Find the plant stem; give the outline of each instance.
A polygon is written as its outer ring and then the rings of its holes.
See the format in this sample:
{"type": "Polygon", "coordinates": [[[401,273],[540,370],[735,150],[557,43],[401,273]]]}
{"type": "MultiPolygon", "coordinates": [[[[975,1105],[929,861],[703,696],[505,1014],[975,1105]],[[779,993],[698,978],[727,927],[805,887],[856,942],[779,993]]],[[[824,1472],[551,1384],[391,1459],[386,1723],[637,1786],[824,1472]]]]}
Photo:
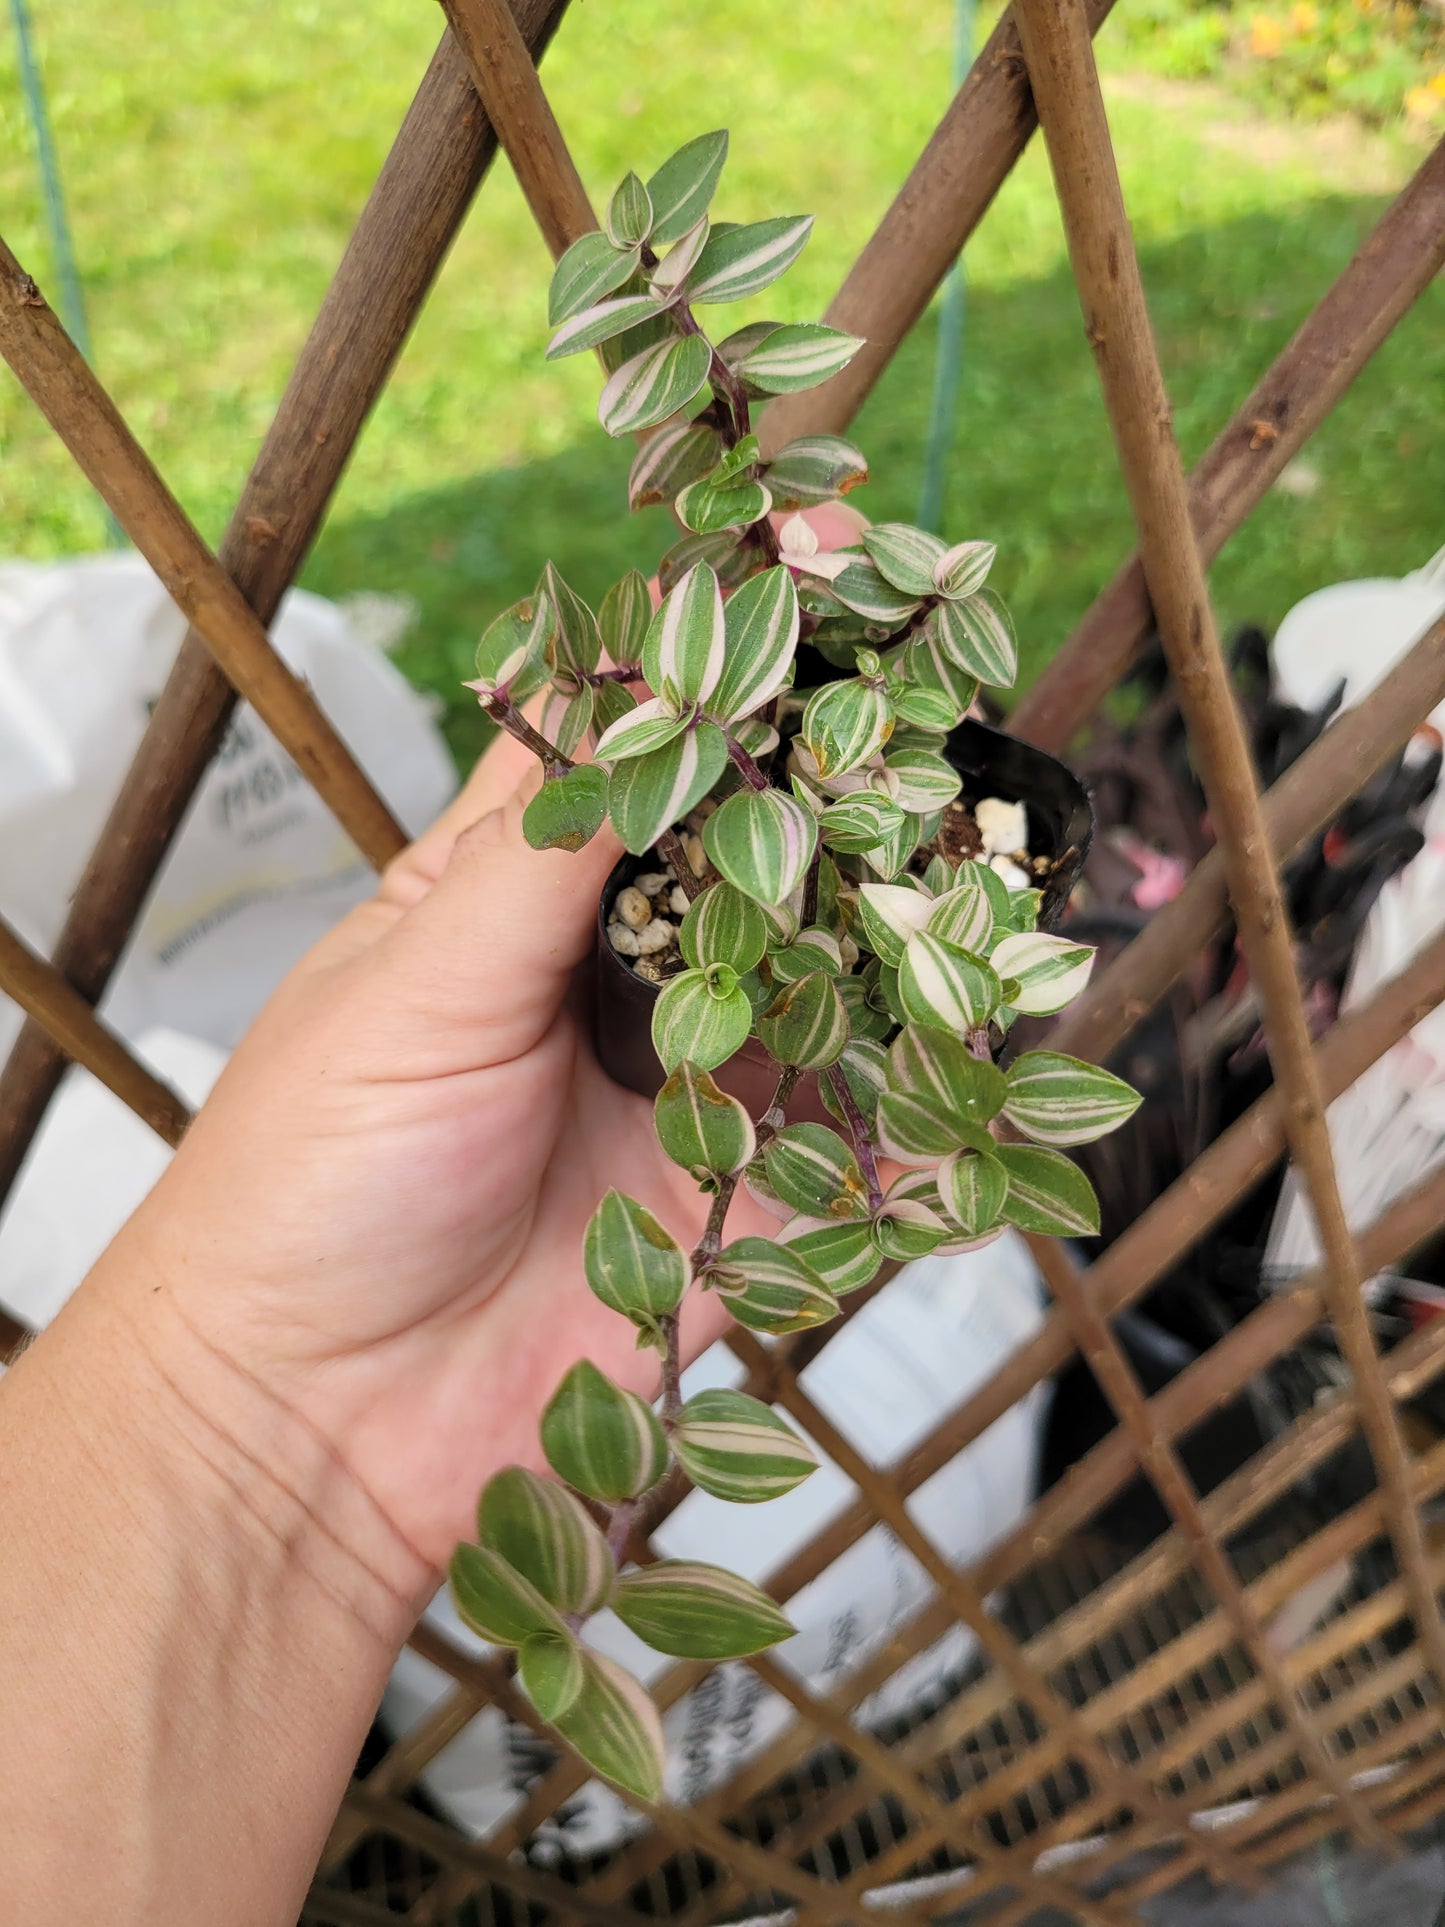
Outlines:
{"type": "Polygon", "coordinates": [[[549,776],[564,773],[574,767],[573,761],[532,726],[504,692],[500,690],[481,698],[481,706],[497,723],[538,757],[549,776]]]}
{"type": "Polygon", "coordinates": [[[624,1562],[631,1533],[640,1509],[639,1499],[622,1500],[612,1510],[608,1523],[606,1537],[608,1546],[616,1565],[620,1569],[624,1562]]]}
{"type": "Polygon", "coordinates": [[[639,661],[616,666],[608,669],[580,672],[580,680],[593,686],[614,682],[625,683],[642,679],[642,666],[639,661]]]}
{"type": "Polygon", "coordinates": [[[884,1195],[879,1176],[875,1149],[869,1128],[857,1104],[844,1073],[834,1064],[826,1073],[830,1087],[848,1122],[860,1168],[867,1186],[869,1211],[877,1214],[884,1202],[884,1195]]]}
{"type": "Polygon", "coordinates": [[[703,891],[703,883],[694,872],[683,845],[675,829],[670,827],[659,834],[655,846],[668,865],[676,880],[692,903],[703,891]]]}
{"type": "Polygon", "coordinates": [[[771,786],[768,779],[751,756],[730,733],[726,738],[727,753],[749,786],[755,791],[767,791],[771,786]]]}
{"type": "Polygon", "coordinates": [[[661,1417],[664,1428],[669,1431],[676,1426],[682,1407],[681,1386],[681,1365],[679,1331],[679,1315],[675,1312],[659,1318],[659,1324],[665,1343],[662,1360],[662,1410],[661,1417]]]}
{"type": "Polygon", "coordinates": [[[819,886],[822,846],[820,840],[815,847],[804,881],[800,918],[801,927],[806,929],[816,922],[818,911],[819,886]]]}
{"type": "MultiPolygon", "coordinates": [[[[714,1196],[706,1226],[691,1255],[690,1265],[694,1276],[705,1269],[721,1248],[723,1231],[727,1214],[741,1177],[740,1172],[723,1177],[714,1196]]],[[[778,1083],[767,1108],[757,1123],[756,1147],[759,1152],[784,1125],[786,1117],[786,1107],[801,1074],[795,1066],[782,1067],[778,1083]]]]}
{"type": "Polygon", "coordinates": [[[979,1061],[992,1062],[992,1054],[987,1025],[982,1025],[969,1030],[965,1040],[971,1055],[979,1061]]]}

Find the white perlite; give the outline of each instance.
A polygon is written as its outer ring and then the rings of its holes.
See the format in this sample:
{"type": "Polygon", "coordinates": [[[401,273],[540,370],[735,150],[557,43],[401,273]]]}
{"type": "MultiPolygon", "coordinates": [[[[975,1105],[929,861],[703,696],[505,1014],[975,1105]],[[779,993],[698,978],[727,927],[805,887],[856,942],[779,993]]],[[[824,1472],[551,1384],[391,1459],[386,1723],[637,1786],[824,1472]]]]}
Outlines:
{"type": "Polygon", "coordinates": [[[640,956],[648,956],[657,953],[669,947],[676,937],[676,926],[664,918],[653,918],[644,928],[637,932],[636,939],[640,956]]]}
{"type": "Polygon", "coordinates": [[[628,957],[636,957],[640,954],[639,933],[614,916],[608,923],[608,937],[613,949],[617,954],[628,957]]]}
{"type": "Polygon", "coordinates": [[[975,810],[975,819],[984,852],[990,855],[1009,855],[1026,850],[1028,846],[1028,826],[1026,806],[1021,802],[1009,802],[999,797],[986,797],[978,803],[975,810]]]}
{"type": "Polygon", "coordinates": [[[1011,891],[1032,888],[1033,878],[1008,856],[995,854],[990,859],[989,867],[1001,877],[1011,891]]]}
{"type": "Polygon", "coordinates": [[[629,886],[619,891],[614,905],[613,916],[631,929],[641,932],[653,918],[653,907],[647,895],[635,886],[629,886]]]}

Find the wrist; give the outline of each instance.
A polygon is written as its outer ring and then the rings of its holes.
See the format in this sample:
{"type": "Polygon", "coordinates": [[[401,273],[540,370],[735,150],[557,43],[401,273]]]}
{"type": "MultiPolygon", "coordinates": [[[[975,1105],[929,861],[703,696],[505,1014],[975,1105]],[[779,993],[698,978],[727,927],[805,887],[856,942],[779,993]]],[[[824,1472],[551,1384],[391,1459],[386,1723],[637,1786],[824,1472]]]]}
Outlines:
{"type": "Polygon", "coordinates": [[[123,1232],[59,1319],[32,1364],[48,1371],[55,1396],[97,1440],[97,1451],[113,1450],[145,1487],[163,1497],[165,1510],[211,1547],[220,1565],[244,1560],[254,1583],[299,1601],[329,1635],[393,1658],[438,1581],[438,1573],[404,1540],[323,1433],[288,1396],[205,1334],[158,1261],[123,1232]]]}

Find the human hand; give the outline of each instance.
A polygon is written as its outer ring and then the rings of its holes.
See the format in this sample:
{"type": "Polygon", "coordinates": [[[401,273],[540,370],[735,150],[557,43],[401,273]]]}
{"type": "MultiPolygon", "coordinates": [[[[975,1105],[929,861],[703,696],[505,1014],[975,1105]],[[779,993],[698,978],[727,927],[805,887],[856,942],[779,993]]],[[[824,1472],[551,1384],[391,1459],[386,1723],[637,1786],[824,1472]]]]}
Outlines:
{"type": "MultiPolygon", "coordinates": [[[[306,1419],[432,1575],[472,1527],[478,1489],[505,1462],[538,1463],[538,1413],[571,1362],[585,1354],[616,1380],[650,1396],[656,1390],[657,1354],[635,1350],[631,1329],[588,1292],[579,1263],[583,1228],[611,1185],[639,1198],[688,1247],[702,1230],[705,1199],[657,1147],[649,1102],[614,1086],[596,1065],[572,975],[592,946],[597,896],[621,849],[607,826],[578,854],[533,852],[521,836],[521,812],[538,779],[532,757],[507,738],[495,744],[447,815],[389,868],[374,899],[350,914],[287,978],[239,1048],[162,1181],[123,1236],[112,1289],[129,1292],[133,1324],[149,1344],[164,1347],[177,1325],[306,1419]]],[[[683,1348],[695,1353],[725,1325],[717,1300],[692,1293],[684,1307],[683,1348]]],[[[854,540],[860,518],[837,506],[815,517],[825,544],[854,540]]],[[[771,1227],[742,1191],[729,1217],[729,1236],[771,1227]]]]}

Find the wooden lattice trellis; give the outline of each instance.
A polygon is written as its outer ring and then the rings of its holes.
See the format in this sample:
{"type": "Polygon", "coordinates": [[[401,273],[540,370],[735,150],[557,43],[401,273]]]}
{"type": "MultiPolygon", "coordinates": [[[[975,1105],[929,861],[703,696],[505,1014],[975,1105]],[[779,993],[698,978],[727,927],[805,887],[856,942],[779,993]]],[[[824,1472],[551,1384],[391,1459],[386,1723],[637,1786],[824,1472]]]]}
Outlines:
{"type": "MultiPolygon", "coordinates": [[[[865,351],[825,389],[772,404],[766,438],[847,425],[1041,121],[1139,543],[1012,717],[1018,734],[1060,748],[1158,625],[1209,800],[1218,846],[1055,1031],[1059,1046],[1096,1059],[1112,1051],[1232,915],[1262,1001],[1276,1083],[1095,1264],[1081,1272],[1061,1245],[1033,1241],[1054,1302],[1041,1328],[902,1460],[880,1471],[824,1417],[801,1375],[838,1326],[766,1349],[741,1330],[730,1340],[751,1390],[788,1410],[855,1484],[854,1500],[769,1580],[786,1601],[882,1520],[929,1575],[935,1590],[905,1628],[825,1699],[766,1656],[749,1663],[797,1716],[765,1752],[693,1807],[650,1809],[648,1829],[596,1870],[559,1877],[525,1861],[526,1842],[588,1776],[563,1756],[484,1843],[465,1840],[405,1798],[430,1761],[486,1706],[538,1725],[501,1663],[475,1660],[424,1625],[412,1644],[454,1682],[448,1694],[351,1787],[305,1913],[316,1922],[634,1922],[665,1913],[692,1926],[766,1914],[813,1922],[856,1920],[890,1882],[889,1917],[922,1922],[989,1895],[995,1927],[1014,1927],[1049,1905],[1090,1923],[1126,1922],[1141,1901],[1194,1873],[1255,1885],[1268,1867],[1337,1829],[1384,1850],[1445,1807],[1443,1557],[1425,1543],[1420,1507],[1445,1487],[1445,1445],[1411,1456],[1396,1411],[1445,1369],[1445,1320],[1378,1355],[1359,1285],[1445,1223],[1445,1172],[1435,1172],[1353,1236],[1340,1206],[1323,1109],[1445,996],[1445,937],[1312,1047],[1295,976],[1278,872],[1445,698],[1445,620],[1261,797],[1227,678],[1203,571],[1445,261],[1445,142],[1436,148],[1186,481],[1172,430],[1092,54],[1111,0],[1014,0],[826,317],[867,339],[865,351]],[[1151,1399],[1140,1388],[1109,1321],[1157,1282],[1285,1154],[1294,1159],[1320,1224],[1325,1263],[1253,1314],[1151,1399]],[[955,1569],[911,1514],[909,1495],[1077,1351],[1104,1387],[1119,1424],[968,1570],[955,1569]],[[1349,1380],[1201,1501],[1175,1442],[1320,1325],[1332,1328],[1349,1380]],[[853,1710],[959,1621],[974,1631],[982,1659],[956,1694],[901,1734],[873,1734],[853,1710]],[[1317,1531],[1261,1549],[1242,1530],[1358,1434],[1374,1459],[1375,1491],[1317,1531]],[[1356,1590],[1302,1647],[1276,1654],[1264,1623],[1305,1582],[1384,1535],[1398,1575],[1356,1590]],[[1141,1470],[1173,1525],[1130,1564],[1091,1563],[1079,1532],[1141,1470]]],[[[304,686],[280,663],[265,633],[317,530],[353,444],[500,140],[554,254],[596,223],[535,71],[566,0],[442,0],[449,24],[337,272],[217,555],[209,553],[21,266],[0,242],[0,350],[192,624],[47,963],[0,922],[0,984],[30,1016],[0,1079],[0,1202],[9,1191],[68,1059],[89,1067],[170,1143],[186,1128],[186,1109],[93,1014],[238,695],[250,700],[369,859],[383,865],[402,835],[304,686]]],[[[685,1662],[660,1681],[660,1703],[674,1705],[709,1669],[685,1662]]],[[[0,1307],[0,1349],[26,1335],[0,1307]]],[[[631,1547],[645,1561],[657,1509],[631,1547]]]]}

